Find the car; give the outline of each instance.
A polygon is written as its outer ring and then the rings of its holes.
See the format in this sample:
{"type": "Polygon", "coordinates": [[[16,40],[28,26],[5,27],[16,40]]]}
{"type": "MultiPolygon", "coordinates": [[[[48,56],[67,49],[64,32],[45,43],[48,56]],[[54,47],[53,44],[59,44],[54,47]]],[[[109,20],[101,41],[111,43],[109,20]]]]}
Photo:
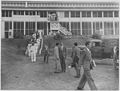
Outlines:
{"type": "Polygon", "coordinates": [[[92,39],[88,40],[90,41],[92,45],[91,49],[92,57],[95,58],[111,58],[111,57],[113,53],[112,48],[107,46],[105,46],[105,42],[101,41],[103,40],[97,39],[92,39]]]}

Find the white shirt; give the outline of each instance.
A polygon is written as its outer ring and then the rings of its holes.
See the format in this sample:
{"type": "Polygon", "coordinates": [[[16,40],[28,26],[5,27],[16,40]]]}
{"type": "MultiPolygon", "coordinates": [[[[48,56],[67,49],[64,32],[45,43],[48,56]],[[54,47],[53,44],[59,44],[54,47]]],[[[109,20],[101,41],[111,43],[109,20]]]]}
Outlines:
{"type": "Polygon", "coordinates": [[[36,53],[36,46],[34,45],[32,45],[30,49],[31,54],[32,53],[36,53]]]}

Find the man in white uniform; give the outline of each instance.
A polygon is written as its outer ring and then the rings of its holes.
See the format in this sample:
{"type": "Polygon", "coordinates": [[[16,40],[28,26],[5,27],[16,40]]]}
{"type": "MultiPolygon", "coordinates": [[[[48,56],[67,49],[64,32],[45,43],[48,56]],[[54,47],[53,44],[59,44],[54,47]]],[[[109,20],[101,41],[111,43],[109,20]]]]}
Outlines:
{"type": "Polygon", "coordinates": [[[32,43],[32,45],[30,49],[30,53],[31,55],[30,54],[31,60],[32,62],[36,62],[36,47],[34,43],[32,43]]]}

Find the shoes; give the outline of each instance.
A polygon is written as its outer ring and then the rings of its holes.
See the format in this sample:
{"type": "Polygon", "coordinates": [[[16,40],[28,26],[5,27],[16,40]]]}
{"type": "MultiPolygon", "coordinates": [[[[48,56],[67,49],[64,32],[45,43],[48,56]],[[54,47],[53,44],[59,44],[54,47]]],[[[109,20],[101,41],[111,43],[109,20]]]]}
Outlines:
{"type": "Polygon", "coordinates": [[[76,87],[78,88],[75,90],[83,90],[83,88],[76,87]]]}
{"type": "Polygon", "coordinates": [[[80,78],[80,76],[73,76],[76,78],[80,78]]]}
{"type": "Polygon", "coordinates": [[[54,73],[61,73],[59,71],[55,71],[54,73]]]}
{"type": "Polygon", "coordinates": [[[64,69],[62,72],[66,72],[64,69]]]}

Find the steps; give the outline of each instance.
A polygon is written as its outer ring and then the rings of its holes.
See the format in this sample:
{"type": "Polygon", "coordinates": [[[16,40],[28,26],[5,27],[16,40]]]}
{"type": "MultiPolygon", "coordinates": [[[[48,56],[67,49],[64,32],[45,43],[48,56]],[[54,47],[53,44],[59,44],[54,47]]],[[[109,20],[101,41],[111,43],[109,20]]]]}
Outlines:
{"type": "Polygon", "coordinates": [[[59,24],[59,30],[62,34],[67,35],[71,35],[73,34],[69,31],[67,31],[67,29],[63,27],[59,24]]]}

